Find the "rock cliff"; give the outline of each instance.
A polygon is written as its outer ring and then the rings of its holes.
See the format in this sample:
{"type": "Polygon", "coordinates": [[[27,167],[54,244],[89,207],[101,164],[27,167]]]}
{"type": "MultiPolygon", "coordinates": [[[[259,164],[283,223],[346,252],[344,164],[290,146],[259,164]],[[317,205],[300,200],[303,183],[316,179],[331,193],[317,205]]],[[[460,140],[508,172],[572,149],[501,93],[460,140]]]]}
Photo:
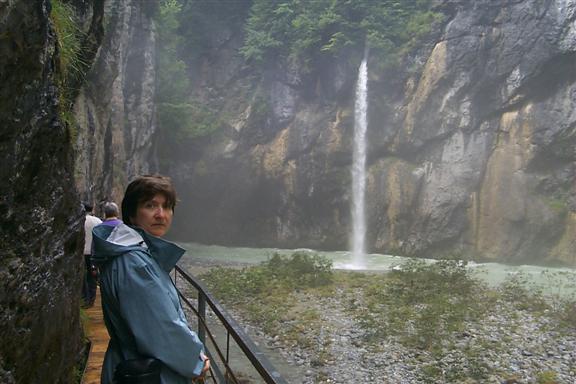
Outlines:
{"type": "Polygon", "coordinates": [[[399,183],[389,180],[390,172],[375,171],[381,182],[371,185],[373,193],[385,197],[375,204],[375,212],[386,212],[384,222],[397,223],[402,215],[409,217],[408,225],[399,231],[383,227],[374,234],[377,248],[391,246],[412,254],[426,254],[450,251],[470,252],[478,257],[489,259],[540,262],[549,259],[575,264],[576,234],[573,228],[576,209],[576,170],[574,97],[576,75],[575,2],[511,1],[496,5],[487,1],[459,9],[445,27],[441,38],[434,46],[413,88],[405,92],[402,102],[394,106],[399,115],[391,125],[395,128],[391,135],[381,140],[383,149],[396,153],[403,159],[395,162],[396,167],[412,166],[405,195],[396,187],[399,183]],[[406,195],[417,200],[409,213],[403,200],[406,195]]]}
{"type": "MultiPolygon", "coordinates": [[[[576,265],[576,1],[511,0],[507,1],[438,1],[437,10],[445,14],[445,22],[417,49],[406,56],[403,69],[381,69],[374,57],[369,63],[368,245],[371,251],[422,256],[458,254],[473,258],[517,262],[558,262],[576,265]]],[[[176,161],[164,169],[177,177],[183,197],[175,233],[181,239],[232,244],[347,249],[350,230],[350,174],[354,84],[363,49],[353,47],[305,72],[298,64],[279,61],[259,71],[249,68],[236,52],[242,43],[242,33],[231,25],[211,26],[219,31],[190,65],[196,79],[194,91],[199,100],[219,111],[220,130],[209,137],[183,142],[176,161]]]]}
{"type": "Polygon", "coordinates": [[[0,383],[76,383],[83,344],[79,313],[81,280],[84,273],[84,263],[82,255],[84,214],[80,201],[119,200],[128,179],[137,174],[154,170],[155,109],[152,102],[155,89],[155,31],[152,19],[158,3],[123,0],[106,2],[106,10],[103,0],[84,1],[15,0],[0,2],[0,136],[0,146],[5,160],[0,167],[1,256],[0,261],[0,319],[2,323],[0,354],[0,383]],[[102,46],[104,21],[108,27],[102,46]]]}
{"type": "Polygon", "coordinates": [[[76,379],[73,369],[78,362],[82,345],[79,312],[80,304],[79,300],[83,265],[82,251],[83,239],[82,226],[84,217],[73,179],[73,157],[70,128],[61,119],[58,65],[61,52],[53,25],[50,21],[50,2],[46,0],[18,0],[0,3],[0,150],[4,156],[0,167],[0,324],[0,383],[73,383],[76,379]]]}
{"type": "Polygon", "coordinates": [[[96,59],[74,104],[74,114],[78,128],[78,133],[75,145],[76,151],[75,176],[78,189],[83,199],[92,202],[97,206],[100,201],[111,200],[120,203],[126,184],[136,175],[153,172],[156,168],[153,142],[156,131],[156,120],[154,102],[156,79],[156,33],[152,18],[158,3],[133,0],[116,0],[106,2],[105,22],[107,27],[103,43],[97,53],[96,59]]]}

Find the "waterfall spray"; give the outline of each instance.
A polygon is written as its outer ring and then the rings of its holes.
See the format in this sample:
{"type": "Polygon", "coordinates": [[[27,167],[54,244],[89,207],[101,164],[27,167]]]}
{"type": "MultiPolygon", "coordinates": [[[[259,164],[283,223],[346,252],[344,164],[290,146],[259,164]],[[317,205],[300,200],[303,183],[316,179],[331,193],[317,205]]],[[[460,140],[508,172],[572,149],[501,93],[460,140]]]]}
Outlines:
{"type": "Polygon", "coordinates": [[[361,64],[359,70],[355,96],[354,143],[353,154],[352,177],[352,223],[353,227],[352,240],[352,252],[353,256],[352,261],[354,266],[360,268],[365,267],[365,241],[366,229],[365,206],[366,168],[366,142],[367,120],[367,64],[368,50],[366,50],[361,64]]]}

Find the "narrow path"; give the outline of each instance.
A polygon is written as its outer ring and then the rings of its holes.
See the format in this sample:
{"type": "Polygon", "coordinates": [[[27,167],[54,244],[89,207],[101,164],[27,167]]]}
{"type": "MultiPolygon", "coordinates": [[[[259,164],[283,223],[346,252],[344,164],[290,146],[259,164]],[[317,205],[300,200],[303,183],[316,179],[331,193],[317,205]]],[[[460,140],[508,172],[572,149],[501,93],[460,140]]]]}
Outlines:
{"type": "Polygon", "coordinates": [[[87,326],[88,337],[91,342],[91,347],[86,369],[83,378],[82,384],[100,384],[100,375],[104,358],[104,355],[107,348],[109,337],[104,323],[101,302],[100,292],[98,288],[94,306],[85,310],[88,317],[88,328],[87,326]]]}

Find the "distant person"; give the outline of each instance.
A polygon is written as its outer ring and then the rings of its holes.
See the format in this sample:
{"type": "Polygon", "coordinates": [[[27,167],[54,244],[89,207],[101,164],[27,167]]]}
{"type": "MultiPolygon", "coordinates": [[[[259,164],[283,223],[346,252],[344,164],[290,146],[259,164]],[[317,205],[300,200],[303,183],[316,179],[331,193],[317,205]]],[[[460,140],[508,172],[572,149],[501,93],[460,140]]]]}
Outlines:
{"type": "Polygon", "coordinates": [[[101,225],[104,225],[114,227],[123,222],[119,218],[120,214],[119,209],[116,203],[112,202],[106,202],[103,206],[104,217],[103,221],[101,225]]]}
{"type": "MultiPolygon", "coordinates": [[[[176,194],[169,178],[157,175],[138,177],[128,185],[122,203],[122,217],[125,222],[113,227],[102,224],[94,228],[94,259],[100,270],[100,286],[105,324],[111,337],[105,356],[101,376],[101,384],[121,383],[124,376],[118,373],[128,371],[134,360],[145,363],[148,368],[159,366],[159,370],[149,369],[161,376],[154,381],[166,384],[187,384],[203,376],[211,365],[204,353],[204,347],[197,334],[189,328],[177,293],[169,274],[185,251],[180,247],[161,238],[170,228],[176,202],[176,194]]],[[[136,370],[125,376],[143,376],[147,370],[136,370]]]]}
{"type": "Polygon", "coordinates": [[[84,203],[84,207],[86,215],[84,224],[85,236],[84,251],[85,273],[82,290],[83,306],[86,307],[91,307],[94,303],[96,295],[97,280],[96,279],[96,269],[91,261],[92,239],[93,241],[92,231],[94,227],[103,222],[100,219],[92,215],[93,206],[88,203],[84,203]]]}

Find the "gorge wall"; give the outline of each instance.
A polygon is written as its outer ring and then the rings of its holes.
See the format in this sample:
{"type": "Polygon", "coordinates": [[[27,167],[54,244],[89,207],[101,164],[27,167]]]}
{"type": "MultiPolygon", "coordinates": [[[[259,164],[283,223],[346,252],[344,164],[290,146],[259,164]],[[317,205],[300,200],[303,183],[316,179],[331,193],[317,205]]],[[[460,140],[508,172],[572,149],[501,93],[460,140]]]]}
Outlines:
{"type": "Polygon", "coordinates": [[[136,174],[149,172],[154,166],[155,109],[152,102],[155,89],[155,32],[152,19],[158,3],[126,0],[108,1],[99,0],[85,1],[14,0],[0,2],[0,146],[5,160],[0,166],[0,244],[0,319],[2,326],[0,333],[0,383],[77,383],[84,357],[80,313],[81,280],[84,274],[83,243],[84,212],[80,201],[98,202],[111,199],[119,201],[127,181],[136,174]]]}
{"type": "Polygon", "coordinates": [[[81,278],[84,274],[83,243],[84,212],[80,201],[98,202],[111,199],[118,201],[129,178],[154,168],[153,139],[155,132],[155,110],[152,102],[155,89],[155,33],[152,18],[158,3],[126,0],[108,1],[99,0],[83,1],[14,0],[0,3],[0,148],[5,158],[0,167],[0,240],[2,247],[0,258],[0,340],[0,383],[77,383],[84,357],[80,313],[81,278]]]}
{"type": "Polygon", "coordinates": [[[156,32],[152,17],[157,10],[158,1],[115,0],[106,2],[105,16],[106,32],[101,46],[97,53],[95,61],[74,103],[74,114],[78,131],[76,143],[75,181],[82,199],[93,203],[99,213],[99,202],[114,201],[120,205],[125,187],[134,176],[154,172],[157,168],[154,144],[156,132],[154,97],[156,90],[156,32]]]}
{"type": "Polygon", "coordinates": [[[9,384],[20,383],[72,383],[78,380],[73,369],[81,360],[82,336],[79,316],[81,279],[83,268],[82,248],[83,244],[82,226],[84,215],[74,184],[71,130],[63,121],[60,114],[61,91],[58,79],[60,51],[56,34],[50,19],[51,3],[45,0],[18,0],[0,3],[0,137],[0,149],[4,157],[0,169],[0,323],[0,382],[9,384]]]}
{"type": "MultiPolygon", "coordinates": [[[[436,10],[445,14],[445,20],[422,45],[404,57],[402,69],[382,69],[374,57],[369,63],[368,190],[368,246],[371,251],[418,256],[442,256],[457,254],[478,259],[536,263],[557,262],[576,265],[576,1],[438,1],[436,10]]],[[[172,149],[172,160],[163,169],[177,179],[182,199],[176,218],[175,235],[180,239],[213,243],[259,246],[347,249],[350,229],[350,175],[354,85],[363,47],[350,47],[335,58],[327,58],[306,71],[297,63],[279,60],[257,70],[249,66],[237,52],[243,41],[242,28],[212,20],[204,50],[189,62],[195,99],[217,111],[218,130],[209,136],[184,141],[172,149]]]]}

